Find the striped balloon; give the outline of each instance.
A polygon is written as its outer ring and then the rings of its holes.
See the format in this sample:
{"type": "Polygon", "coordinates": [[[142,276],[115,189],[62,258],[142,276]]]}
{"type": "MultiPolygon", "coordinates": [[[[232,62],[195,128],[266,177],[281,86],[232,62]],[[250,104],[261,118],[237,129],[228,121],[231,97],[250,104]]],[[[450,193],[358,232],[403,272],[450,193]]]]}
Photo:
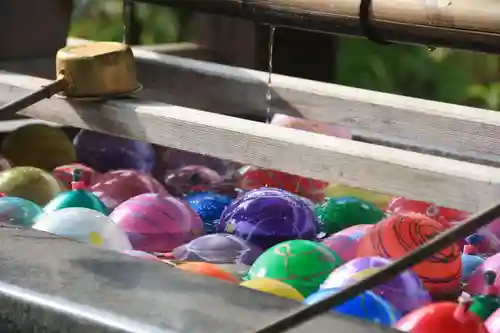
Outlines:
{"type": "Polygon", "coordinates": [[[203,233],[203,224],[200,218],[183,202],[175,198],[153,193],[149,193],[136,196],[120,204],[112,213],[110,217],[118,226],[128,234],[131,243],[135,250],[150,252],[168,252],[181,245],[190,241],[203,233]]]}
{"type": "MultiPolygon", "coordinates": [[[[413,216],[395,214],[374,225],[360,241],[358,246],[357,257],[370,257],[377,256],[396,260],[417,248],[421,246],[435,236],[446,229],[436,221],[421,215],[414,214],[413,216]]],[[[451,294],[459,291],[461,278],[461,254],[458,245],[453,244],[416,265],[412,269],[421,279],[424,285],[431,295],[451,294]]]]}

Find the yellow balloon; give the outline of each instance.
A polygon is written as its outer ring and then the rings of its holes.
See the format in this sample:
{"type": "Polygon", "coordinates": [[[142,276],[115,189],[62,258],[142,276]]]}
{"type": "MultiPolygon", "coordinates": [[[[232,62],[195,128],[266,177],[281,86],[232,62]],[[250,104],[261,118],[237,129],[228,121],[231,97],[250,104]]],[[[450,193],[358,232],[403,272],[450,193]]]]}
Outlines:
{"type": "Polygon", "coordinates": [[[325,197],[339,197],[346,196],[355,197],[369,202],[375,205],[381,209],[385,211],[389,202],[392,198],[392,196],[387,194],[372,191],[358,188],[355,188],[339,184],[330,184],[325,191],[325,197]]]}
{"type": "Polygon", "coordinates": [[[298,291],[289,285],[283,282],[276,280],[268,278],[259,278],[242,282],[240,285],[248,288],[271,294],[281,297],[291,299],[302,302],[305,298],[298,291]]]}

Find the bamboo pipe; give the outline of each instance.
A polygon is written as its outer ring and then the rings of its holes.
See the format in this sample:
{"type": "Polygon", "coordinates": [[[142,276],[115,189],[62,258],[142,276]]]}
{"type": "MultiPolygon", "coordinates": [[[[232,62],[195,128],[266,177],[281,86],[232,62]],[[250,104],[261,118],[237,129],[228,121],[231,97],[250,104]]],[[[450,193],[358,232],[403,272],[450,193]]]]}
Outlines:
{"type": "Polygon", "coordinates": [[[360,6],[370,7],[370,26],[382,39],[396,42],[456,48],[489,53],[500,53],[500,2],[496,0],[341,0],[179,0],[134,0],[140,2],[179,7],[203,12],[247,19],[261,23],[326,33],[365,36],[364,24],[360,24],[360,6]]]}

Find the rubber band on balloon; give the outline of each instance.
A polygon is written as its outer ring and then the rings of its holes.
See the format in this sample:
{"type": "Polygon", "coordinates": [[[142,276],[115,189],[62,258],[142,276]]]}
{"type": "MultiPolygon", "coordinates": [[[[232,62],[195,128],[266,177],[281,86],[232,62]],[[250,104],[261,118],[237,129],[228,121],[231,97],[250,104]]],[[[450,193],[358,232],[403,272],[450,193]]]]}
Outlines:
{"type": "Polygon", "coordinates": [[[392,43],[380,37],[374,28],[372,21],[372,0],[361,0],[359,7],[359,16],[360,26],[362,33],[366,38],[375,43],[382,45],[388,45],[392,43]]]}

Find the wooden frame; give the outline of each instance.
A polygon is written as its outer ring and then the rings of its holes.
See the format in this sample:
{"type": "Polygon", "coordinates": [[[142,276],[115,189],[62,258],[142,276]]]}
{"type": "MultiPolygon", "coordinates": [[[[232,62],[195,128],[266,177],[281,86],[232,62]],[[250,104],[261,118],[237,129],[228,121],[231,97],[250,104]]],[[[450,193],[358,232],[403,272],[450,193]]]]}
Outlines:
{"type": "MultiPolygon", "coordinates": [[[[119,100],[102,103],[79,103],[57,98],[53,98],[36,104],[22,111],[23,115],[61,124],[90,129],[111,134],[144,140],[157,144],[206,154],[236,161],[345,184],[434,202],[444,205],[474,211],[494,203],[500,195],[500,169],[496,168],[364,143],[335,138],[322,135],[234,118],[162,103],[128,100],[119,100]]],[[[4,103],[25,95],[50,81],[5,72],[0,75],[0,102],[4,103]]],[[[172,57],[172,61],[182,61],[172,57]]],[[[282,77],[290,81],[294,79],[282,77]]],[[[462,121],[456,117],[454,121],[462,121]]]]}

